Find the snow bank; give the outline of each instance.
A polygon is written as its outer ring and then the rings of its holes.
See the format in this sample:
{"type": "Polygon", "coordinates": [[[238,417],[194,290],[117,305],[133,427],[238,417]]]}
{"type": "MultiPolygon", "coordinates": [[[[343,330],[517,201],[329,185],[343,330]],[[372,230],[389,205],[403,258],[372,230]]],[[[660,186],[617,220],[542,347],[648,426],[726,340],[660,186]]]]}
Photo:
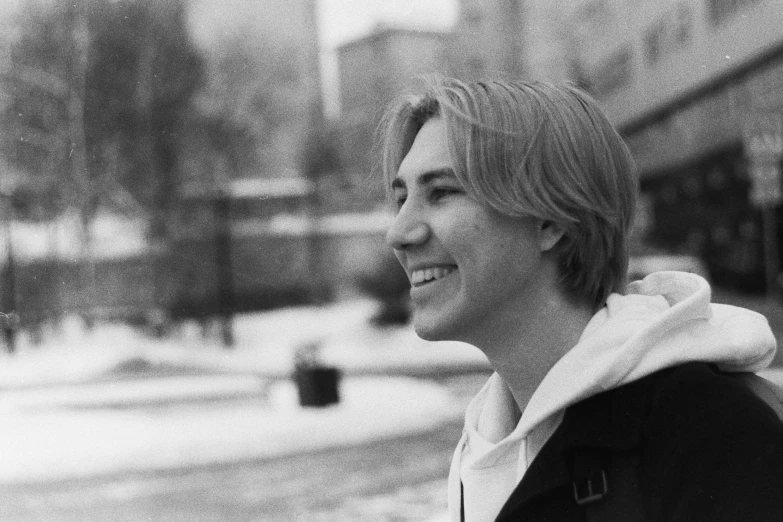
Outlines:
{"type": "Polygon", "coordinates": [[[409,378],[348,378],[341,385],[341,403],[330,407],[315,409],[298,407],[295,386],[287,380],[273,384],[266,401],[262,398],[133,409],[43,409],[40,403],[32,410],[7,397],[0,401],[0,411],[4,420],[0,432],[0,484],[40,482],[122,472],[184,467],[272,457],[354,444],[433,429],[444,422],[456,420],[461,416],[463,407],[440,386],[409,378]]]}

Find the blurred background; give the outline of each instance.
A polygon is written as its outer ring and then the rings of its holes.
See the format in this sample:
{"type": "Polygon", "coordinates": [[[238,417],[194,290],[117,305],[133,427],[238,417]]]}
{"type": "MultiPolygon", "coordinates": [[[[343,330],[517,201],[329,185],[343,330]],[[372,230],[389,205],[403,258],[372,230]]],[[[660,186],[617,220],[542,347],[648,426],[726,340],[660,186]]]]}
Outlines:
{"type": "Polygon", "coordinates": [[[484,77],[571,80],[592,93],[624,136],[640,166],[642,198],[634,236],[631,277],[666,268],[696,272],[712,281],[715,300],[750,307],[766,315],[778,336],[783,332],[780,241],[781,163],[783,148],[783,6],[778,0],[197,0],[0,0],[0,408],[7,420],[0,428],[0,519],[13,520],[442,520],[445,512],[445,479],[466,403],[490,373],[482,354],[468,345],[420,342],[408,326],[407,280],[382,239],[391,218],[374,167],[373,136],[381,111],[394,96],[420,88],[419,75],[436,72],[468,79],[484,77]]]}

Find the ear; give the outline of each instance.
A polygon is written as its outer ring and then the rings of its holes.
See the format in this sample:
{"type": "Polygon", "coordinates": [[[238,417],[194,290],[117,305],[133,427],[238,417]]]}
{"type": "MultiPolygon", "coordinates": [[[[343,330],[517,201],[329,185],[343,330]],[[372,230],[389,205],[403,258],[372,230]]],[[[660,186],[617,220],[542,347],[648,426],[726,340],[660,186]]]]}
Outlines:
{"type": "Polygon", "coordinates": [[[547,252],[553,249],[556,244],[562,239],[566,231],[562,225],[550,220],[541,220],[538,225],[538,239],[539,247],[541,252],[547,252]]]}

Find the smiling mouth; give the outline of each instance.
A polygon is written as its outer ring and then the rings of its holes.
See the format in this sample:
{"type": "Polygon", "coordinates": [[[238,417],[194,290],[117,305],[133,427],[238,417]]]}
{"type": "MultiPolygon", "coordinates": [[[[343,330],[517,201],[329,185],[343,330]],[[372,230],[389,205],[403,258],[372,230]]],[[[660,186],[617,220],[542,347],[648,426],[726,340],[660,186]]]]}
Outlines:
{"type": "Polygon", "coordinates": [[[435,267],[417,270],[414,270],[411,274],[411,283],[413,287],[419,287],[433,282],[447,276],[456,270],[456,267],[435,267]]]}

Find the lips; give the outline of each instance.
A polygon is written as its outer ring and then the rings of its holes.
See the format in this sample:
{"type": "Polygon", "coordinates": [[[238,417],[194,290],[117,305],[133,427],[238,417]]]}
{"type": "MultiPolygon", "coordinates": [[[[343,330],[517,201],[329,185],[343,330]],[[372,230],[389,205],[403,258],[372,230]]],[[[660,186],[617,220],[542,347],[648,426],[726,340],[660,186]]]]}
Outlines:
{"type": "Polygon", "coordinates": [[[410,278],[412,286],[419,287],[434,282],[447,276],[456,270],[456,266],[433,266],[431,267],[421,268],[413,270],[411,272],[410,278]]]}

